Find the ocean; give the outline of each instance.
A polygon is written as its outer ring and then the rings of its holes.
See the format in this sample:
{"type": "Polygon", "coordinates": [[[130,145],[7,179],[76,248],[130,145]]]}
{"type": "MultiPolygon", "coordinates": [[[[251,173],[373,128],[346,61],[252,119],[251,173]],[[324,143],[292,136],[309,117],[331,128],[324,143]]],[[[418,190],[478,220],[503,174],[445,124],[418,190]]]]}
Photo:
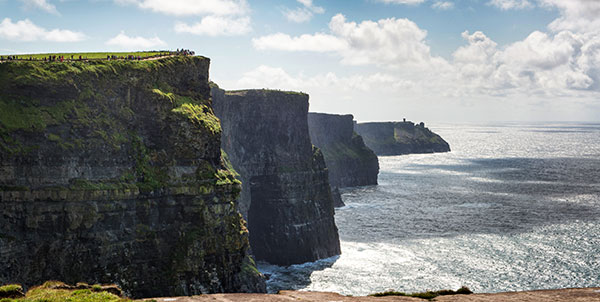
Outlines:
{"type": "Polygon", "coordinates": [[[467,287],[476,292],[488,292],[600,286],[600,124],[586,123],[499,123],[495,124],[441,124],[429,126],[431,130],[441,135],[450,145],[452,152],[446,153],[379,157],[380,164],[379,185],[342,189],[342,198],[347,206],[336,209],[336,223],[339,229],[342,255],[310,263],[281,267],[260,262],[259,269],[269,276],[268,289],[272,292],[284,289],[337,292],[346,295],[362,295],[389,290],[412,292],[467,287]]]}

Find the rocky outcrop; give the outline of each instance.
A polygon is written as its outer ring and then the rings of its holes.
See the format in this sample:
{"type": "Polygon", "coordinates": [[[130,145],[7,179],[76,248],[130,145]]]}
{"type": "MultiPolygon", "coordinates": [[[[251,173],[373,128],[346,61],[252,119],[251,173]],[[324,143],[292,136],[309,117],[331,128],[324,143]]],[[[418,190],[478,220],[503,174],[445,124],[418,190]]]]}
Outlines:
{"type": "Polygon", "coordinates": [[[239,172],[242,183],[242,192],[239,204],[241,212],[247,217],[252,251],[257,260],[263,260],[273,264],[286,265],[311,261],[336,255],[340,253],[339,239],[334,220],[334,212],[325,163],[320,150],[312,146],[309,136],[307,123],[308,95],[299,93],[263,90],[231,91],[226,92],[214,86],[213,97],[215,113],[221,120],[223,131],[222,147],[227,153],[235,169],[239,172]]]}
{"type": "Polygon", "coordinates": [[[425,127],[424,123],[417,124],[407,121],[403,122],[381,122],[361,123],[355,124],[354,128],[357,133],[362,136],[366,145],[378,155],[396,155],[420,153],[449,152],[450,148],[447,142],[438,135],[434,133],[425,127]]]}
{"type": "Polygon", "coordinates": [[[249,242],[245,223],[234,204],[241,188],[221,151],[220,145],[221,127],[211,108],[208,78],[209,59],[178,56],[154,61],[132,62],[122,61],[57,63],[29,62],[0,64],[0,283],[18,283],[29,286],[48,280],[63,280],[70,283],[115,283],[135,297],[178,295],[221,292],[265,291],[264,282],[248,254],[249,242]]]}
{"type": "Polygon", "coordinates": [[[329,173],[330,186],[339,188],[346,187],[372,185],[376,185],[379,166],[377,157],[373,151],[366,147],[361,136],[354,132],[354,124],[352,115],[338,115],[318,113],[309,113],[308,118],[309,131],[312,143],[322,150],[329,173]]]}

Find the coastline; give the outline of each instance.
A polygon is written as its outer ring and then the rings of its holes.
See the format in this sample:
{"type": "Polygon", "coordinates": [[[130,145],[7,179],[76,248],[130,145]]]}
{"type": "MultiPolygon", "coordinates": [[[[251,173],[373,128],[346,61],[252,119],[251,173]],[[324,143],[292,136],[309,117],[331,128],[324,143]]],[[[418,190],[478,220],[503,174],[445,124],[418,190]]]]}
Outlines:
{"type": "MultiPolygon", "coordinates": [[[[428,301],[424,299],[408,297],[396,296],[375,297],[371,296],[344,296],[336,293],[324,292],[292,291],[282,291],[278,294],[218,294],[202,295],[187,297],[168,297],[149,299],[143,301],[172,302],[192,302],[215,301],[229,302],[254,301],[276,302],[299,301],[312,301],[361,302],[365,301],[367,302],[376,301],[380,302],[393,301],[428,301]]],[[[572,301],[600,301],[600,288],[573,288],[511,292],[491,293],[476,293],[468,295],[462,295],[440,296],[429,301],[462,302],[497,301],[507,301],[511,302],[524,301],[532,302],[543,301],[563,302],[572,301]]]]}

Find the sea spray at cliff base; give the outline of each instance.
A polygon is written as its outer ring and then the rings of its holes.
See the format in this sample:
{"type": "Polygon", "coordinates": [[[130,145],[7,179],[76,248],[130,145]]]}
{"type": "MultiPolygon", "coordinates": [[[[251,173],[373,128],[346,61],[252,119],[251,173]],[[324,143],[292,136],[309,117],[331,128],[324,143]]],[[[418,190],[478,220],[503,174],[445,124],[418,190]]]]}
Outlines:
{"type": "Polygon", "coordinates": [[[332,291],[344,294],[361,295],[393,289],[408,292],[467,286],[477,292],[494,292],[518,290],[597,286],[600,282],[600,197],[600,124],[524,124],[505,123],[494,125],[434,125],[429,127],[452,145],[452,153],[380,157],[379,185],[342,190],[342,197],[347,206],[336,210],[336,221],[340,232],[342,256],[286,268],[264,265],[259,268],[272,276],[268,282],[270,290],[290,288],[317,291],[332,291]]]}

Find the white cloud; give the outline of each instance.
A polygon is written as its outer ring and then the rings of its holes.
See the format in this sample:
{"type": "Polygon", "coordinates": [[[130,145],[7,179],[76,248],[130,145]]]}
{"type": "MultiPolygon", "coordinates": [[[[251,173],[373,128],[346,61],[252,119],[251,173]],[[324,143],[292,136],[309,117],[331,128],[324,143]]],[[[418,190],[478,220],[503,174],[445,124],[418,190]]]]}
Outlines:
{"type": "Polygon", "coordinates": [[[14,24],[10,18],[5,18],[0,24],[0,38],[17,41],[40,41],[63,42],[75,42],[84,40],[86,37],[83,33],[60,29],[47,30],[34,24],[33,22],[28,19],[17,21],[14,24]]]}
{"type": "Polygon", "coordinates": [[[235,18],[216,16],[206,16],[199,22],[190,25],[180,22],[176,24],[174,29],[178,33],[189,33],[198,35],[213,36],[229,36],[246,34],[251,31],[250,21],[250,17],[243,17],[235,18]]]}
{"type": "Polygon", "coordinates": [[[526,0],[491,0],[488,4],[499,8],[503,10],[520,9],[532,8],[534,6],[530,1],[526,0]]]}
{"type": "Polygon", "coordinates": [[[110,39],[105,43],[108,45],[117,46],[124,49],[132,50],[149,49],[155,47],[166,46],[167,44],[156,36],[152,38],[146,38],[138,36],[132,37],[126,35],[124,31],[121,31],[118,35],[110,39]]]}
{"type": "Polygon", "coordinates": [[[252,41],[255,48],[261,50],[267,50],[300,51],[325,52],[340,51],[348,47],[345,41],[335,36],[319,33],[312,35],[307,34],[296,37],[292,37],[286,34],[280,33],[275,34],[252,39],[252,41]]]}
{"type": "Polygon", "coordinates": [[[555,32],[565,30],[585,32],[596,32],[600,31],[600,9],[600,1],[588,0],[571,0],[567,1],[561,0],[538,0],[542,6],[549,7],[557,7],[561,12],[561,17],[553,21],[548,27],[555,32]]]}
{"type": "Polygon", "coordinates": [[[449,10],[455,7],[453,2],[445,1],[435,1],[431,6],[432,8],[442,10],[449,10]]]}
{"type": "Polygon", "coordinates": [[[30,8],[40,9],[53,14],[58,14],[58,12],[56,8],[53,4],[47,2],[47,0],[19,0],[24,3],[25,7],[30,8]]]}
{"type": "Polygon", "coordinates": [[[171,0],[167,1],[163,0],[114,0],[116,3],[124,5],[135,5],[142,9],[150,10],[154,12],[179,16],[202,15],[243,15],[247,13],[249,8],[246,0],[171,0]]]}
{"type": "Polygon", "coordinates": [[[288,9],[284,10],[283,13],[287,20],[293,22],[297,23],[301,23],[306,22],[312,19],[313,15],[311,11],[304,8],[297,8],[292,10],[288,9]]]}
{"type": "Polygon", "coordinates": [[[404,4],[413,5],[422,3],[426,1],[427,0],[376,0],[376,1],[389,4],[404,4]]]}
{"type": "Polygon", "coordinates": [[[476,94],[499,95],[520,94],[529,95],[533,94],[551,96],[572,96],[585,95],[586,91],[600,93],[600,87],[597,83],[600,79],[600,37],[591,38],[566,31],[551,35],[536,30],[525,39],[511,44],[504,49],[498,49],[496,43],[480,32],[470,34],[466,32],[462,35],[469,44],[460,48],[455,52],[453,65],[456,69],[457,83],[462,83],[463,91],[457,93],[469,95],[476,94]]]}
{"type": "Polygon", "coordinates": [[[273,49],[277,50],[296,51],[334,52],[341,56],[341,62],[346,65],[375,65],[388,68],[394,68],[410,66],[425,69],[435,66],[437,68],[444,68],[445,63],[443,59],[431,56],[429,46],[424,42],[428,32],[421,29],[413,22],[407,19],[398,19],[392,18],[375,21],[364,21],[360,23],[348,22],[343,15],[338,14],[331,18],[329,25],[330,33],[305,34],[297,37],[292,37],[286,34],[280,33],[253,39],[253,44],[256,49],[262,50],[273,49]]]}
{"type": "Polygon", "coordinates": [[[326,11],[323,7],[315,6],[311,0],[296,0],[304,6],[302,7],[298,7],[294,9],[284,9],[283,13],[287,20],[292,22],[301,23],[309,21],[315,14],[322,14],[326,11]]]}
{"type": "Polygon", "coordinates": [[[281,68],[262,65],[254,69],[243,74],[242,78],[237,81],[236,85],[239,87],[259,87],[272,89],[295,90],[309,91],[314,90],[327,89],[342,93],[358,91],[363,92],[369,92],[376,89],[380,91],[382,90],[400,92],[415,87],[412,81],[400,79],[393,75],[379,72],[365,75],[361,74],[342,77],[330,72],[308,77],[301,74],[297,75],[291,75],[281,68]]]}

